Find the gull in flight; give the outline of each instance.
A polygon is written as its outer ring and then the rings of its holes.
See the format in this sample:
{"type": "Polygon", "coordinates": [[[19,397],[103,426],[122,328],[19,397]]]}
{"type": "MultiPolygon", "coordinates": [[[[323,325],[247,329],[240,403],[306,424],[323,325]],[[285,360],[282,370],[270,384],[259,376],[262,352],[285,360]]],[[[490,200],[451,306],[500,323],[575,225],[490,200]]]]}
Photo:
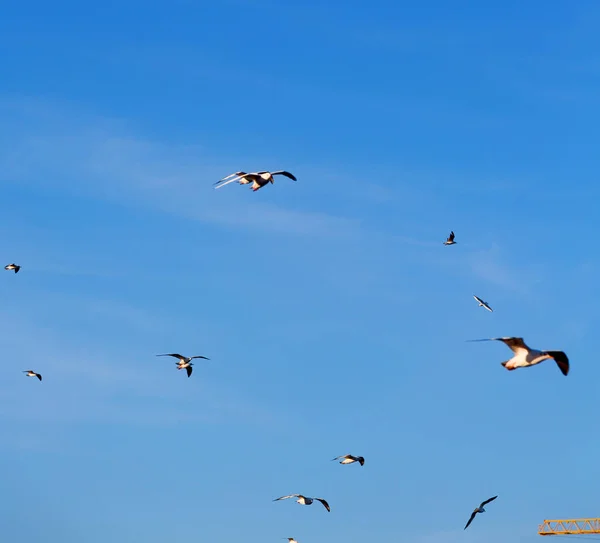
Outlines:
{"type": "Polygon", "coordinates": [[[449,245],[456,244],[455,240],[454,242],[455,236],[455,235],[453,231],[452,230],[446,241],[442,243],[445,245],[449,245]]]}
{"type": "Polygon", "coordinates": [[[511,371],[521,367],[526,367],[536,365],[546,360],[551,359],[555,361],[563,375],[567,376],[569,372],[569,360],[566,354],[562,351],[541,351],[528,347],[520,337],[503,337],[499,338],[495,338],[472,340],[469,341],[502,341],[516,354],[509,360],[501,363],[507,370],[511,371]]]}
{"type": "Polygon", "coordinates": [[[37,377],[41,382],[42,380],[42,375],[37,373],[32,370],[26,370],[22,372],[25,373],[26,373],[28,377],[37,377]]]}
{"type": "Polygon", "coordinates": [[[16,263],[12,263],[7,265],[6,265],[4,269],[7,270],[14,270],[15,274],[18,273],[21,267],[21,266],[14,264],[16,263]]]}
{"type": "Polygon", "coordinates": [[[314,500],[320,501],[329,513],[330,511],[330,507],[326,500],[319,498],[314,498],[306,497],[302,495],[298,494],[294,494],[290,495],[284,496],[278,498],[272,501],[277,501],[297,497],[296,502],[302,505],[311,505],[314,500]]]}
{"type": "Polygon", "coordinates": [[[477,296],[473,295],[474,299],[478,302],[480,307],[484,307],[486,309],[491,312],[493,312],[493,310],[489,305],[489,304],[477,296]]]}
{"type": "Polygon", "coordinates": [[[169,354],[160,354],[155,356],[169,356],[177,358],[178,360],[177,364],[177,370],[186,369],[187,375],[189,379],[193,371],[193,364],[191,361],[194,359],[202,359],[211,360],[204,356],[198,356],[186,357],[182,355],[175,353],[169,354]]]}
{"type": "Polygon", "coordinates": [[[471,523],[475,517],[477,513],[482,513],[486,512],[483,506],[494,500],[498,497],[496,496],[493,497],[481,503],[479,507],[474,510],[464,529],[465,530],[471,523]]]}
{"type": "Polygon", "coordinates": [[[289,543],[298,543],[295,539],[291,537],[288,537],[283,539],[287,539],[289,543]]]}
{"type": "Polygon", "coordinates": [[[339,456],[331,460],[333,461],[337,460],[341,458],[344,459],[339,462],[341,464],[349,464],[357,462],[359,462],[361,466],[363,466],[365,461],[364,457],[360,456],[358,457],[348,454],[347,455],[339,456]]]}
{"type": "Polygon", "coordinates": [[[281,170],[273,172],[264,171],[252,173],[241,172],[237,172],[226,177],[215,183],[215,189],[220,188],[232,182],[237,182],[242,185],[252,183],[251,189],[254,191],[258,190],[269,183],[274,183],[274,175],[282,175],[294,181],[297,181],[296,177],[289,172],[281,170]]]}

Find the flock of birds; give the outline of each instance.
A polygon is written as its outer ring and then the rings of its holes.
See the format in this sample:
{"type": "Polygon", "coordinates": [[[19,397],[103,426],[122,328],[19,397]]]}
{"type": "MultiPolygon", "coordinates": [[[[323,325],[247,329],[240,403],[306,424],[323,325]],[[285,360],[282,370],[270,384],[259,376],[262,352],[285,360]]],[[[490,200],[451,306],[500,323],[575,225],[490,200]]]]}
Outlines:
{"type": "MultiPolygon", "coordinates": [[[[569,372],[569,360],[566,354],[562,351],[539,350],[528,347],[520,337],[498,337],[494,338],[476,339],[467,341],[501,341],[510,348],[513,353],[513,357],[501,363],[503,367],[510,371],[520,368],[533,366],[551,358],[555,361],[563,375],[567,376],[569,372]]],[[[262,171],[249,173],[241,171],[236,172],[221,179],[215,185],[215,190],[233,182],[243,185],[249,184],[252,191],[257,191],[270,183],[274,184],[274,176],[281,175],[297,182],[296,177],[288,171],[280,170],[272,172],[262,171]]],[[[169,356],[177,359],[176,366],[177,370],[185,369],[188,377],[192,376],[194,359],[211,360],[205,356],[199,355],[187,357],[177,353],[156,354],[156,356],[169,356]]],[[[303,505],[311,505],[316,501],[320,502],[327,511],[331,511],[330,505],[324,498],[310,497],[300,494],[289,494],[272,500],[277,501],[295,498],[297,503],[303,505]]],[[[332,459],[332,461],[339,460],[342,465],[357,463],[363,467],[365,463],[364,457],[347,454],[332,459]]],[[[484,501],[474,509],[464,528],[466,530],[472,522],[477,514],[485,512],[484,506],[495,500],[499,496],[495,496],[484,501]]],[[[483,307],[490,312],[494,312],[489,304],[479,297],[474,295],[479,307],[483,307]]],[[[456,244],[455,234],[452,230],[450,234],[443,244],[449,246],[456,244]]],[[[12,263],[5,266],[5,270],[18,273],[22,266],[12,263]]],[[[30,369],[23,372],[29,377],[36,377],[41,383],[42,375],[30,369]]],[[[289,543],[298,543],[293,537],[287,537],[289,543]]]]}

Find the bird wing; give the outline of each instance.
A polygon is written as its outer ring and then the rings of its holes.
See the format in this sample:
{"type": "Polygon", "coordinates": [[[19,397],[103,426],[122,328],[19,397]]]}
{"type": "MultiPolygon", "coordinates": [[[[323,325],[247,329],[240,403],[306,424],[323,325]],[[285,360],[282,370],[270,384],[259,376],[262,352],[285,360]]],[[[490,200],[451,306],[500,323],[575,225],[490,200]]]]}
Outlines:
{"type": "Polygon", "coordinates": [[[343,458],[351,458],[351,455],[343,455],[339,456],[331,460],[333,461],[343,458]]]}
{"type": "Polygon", "coordinates": [[[471,515],[470,518],[464,528],[465,531],[471,523],[475,517],[477,513],[476,509],[471,515]]]}
{"type": "Polygon", "coordinates": [[[277,501],[291,498],[295,497],[299,497],[301,495],[297,494],[291,494],[293,495],[288,495],[280,497],[272,501],[277,501]]]}
{"type": "Polygon", "coordinates": [[[186,370],[188,378],[191,376],[193,369],[193,368],[191,365],[186,367],[186,370]]]}
{"type": "Polygon", "coordinates": [[[191,359],[203,359],[210,360],[210,359],[204,356],[199,355],[197,356],[193,356],[189,358],[191,359]]]}
{"type": "Polygon", "coordinates": [[[483,302],[483,306],[491,312],[493,312],[493,310],[489,305],[487,302],[483,302]]]}
{"type": "Polygon", "coordinates": [[[179,354],[175,353],[172,353],[168,354],[160,354],[155,356],[169,356],[181,359],[185,359],[185,357],[179,354]]]}
{"type": "Polygon", "coordinates": [[[272,175],[282,175],[287,177],[294,181],[297,181],[297,179],[294,175],[289,172],[280,170],[280,171],[271,172],[272,175]]]}
{"type": "Polygon", "coordinates": [[[516,354],[523,351],[528,353],[529,348],[524,342],[522,338],[514,337],[498,337],[494,338],[489,338],[470,340],[466,340],[470,342],[489,341],[501,341],[504,343],[516,354]]]}
{"type": "Polygon", "coordinates": [[[553,358],[557,364],[563,375],[567,376],[570,368],[568,356],[564,352],[560,351],[546,351],[545,353],[553,358]]]}
{"type": "Polygon", "coordinates": [[[487,504],[495,500],[498,496],[495,496],[481,503],[480,507],[484,507],[487,504]]]}
{"type": "Polygon", "coordinates": [[[35,374],[37,378],[41,381],[42,381],[42,375],[40,374],[36,374],[38,373],[35,374]]]}
{"type": "Polygon", "coordinates": [[[330,512],[330,507],[326,500],[321,498],[313,498],[315,499],[320,502],[321,502],[324,507],[325,507],[328,512],[330,512]]]}
{"type": "Polygon", "coordinates": [[[448,239],[449,241],[453,241],[455,237],[455,235],[453,231],[452,230],[448,239]]]}
{"type": "Polygon", "coordinates": [[[479,296],[473,295],[474,299],[478,302],[483,304],[484,303],[483,300],[478,297],[479,296]]]}
{"type": "Polygon", "coordinates": [[[228,179],[237,177],[241,177],[246,174],[246,172],[240,171],[238,171],[223,178],[215,183],[214,184],[216,185],[228,179]]]}
{"type": "Polygon", "coordinates": [[[232,182],[236,182],[242,177],[235,177],[224,182],[223,180],[216,183],[214,187],[216,189],[220,188],[232,182]]]}

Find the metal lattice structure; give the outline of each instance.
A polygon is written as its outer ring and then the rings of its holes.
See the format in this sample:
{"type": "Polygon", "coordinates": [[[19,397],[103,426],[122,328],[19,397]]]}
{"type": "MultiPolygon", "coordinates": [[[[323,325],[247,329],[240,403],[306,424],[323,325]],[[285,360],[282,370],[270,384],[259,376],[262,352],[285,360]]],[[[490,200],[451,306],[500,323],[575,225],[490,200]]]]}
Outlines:
{"type": "Polygon", "coordinates": [[[574,519],[552,520],[546,520],[538,527],[538,534],[543,536],[554,535],[573,535],[596,534],[600,534],[600,518],[589,518],[585,519],[574,519]]]}

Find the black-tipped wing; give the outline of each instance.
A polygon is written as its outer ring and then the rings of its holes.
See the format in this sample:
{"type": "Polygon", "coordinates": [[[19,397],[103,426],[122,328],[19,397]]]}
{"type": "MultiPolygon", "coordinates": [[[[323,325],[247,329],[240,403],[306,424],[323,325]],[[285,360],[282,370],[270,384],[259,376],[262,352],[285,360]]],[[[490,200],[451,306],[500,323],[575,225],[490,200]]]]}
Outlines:
{"type": "Polygon", "coordinates": [[[358,461],[362,467],[364,465],[365,461],[364,457],[358,457],[358,461]]]}
{"type": "Polygon", "coordinates": [[[194,356],[190,357],[190,361],[192,359],[203,359],[210,360],[210,359],[204,356],[198,355],[199,356],[194,356]]]}
{"type": "Polygon", "coordinates": [[[455,237],[455,235],[453,231],[452,230],[448,238],[448,241],[454,241],[455,237]]]}
{"type": "Polygon", "coordinates": [[[172,354],[159,354],[155,356],[169,356],[174,357],[179,359],[183,359],[187,358],[179,354],[175,353],[170,353],[172,354]]]}
{"type": "Polygon", "coordinates": [[[288,495],[277,498],[272,501],[277,501],[291,498],[296,497],[300,497],[300,495],[296,494],[291,494],[293,495],[288,495]]]}
{"type": "Polygon", "coordinates": [[[289,172],[285,171],[274,171],[276,172],[271,172],[273,176],[274,175],[282,175],[294,181],[297,181],[297,179],[294,175],[289,172]]]}
{"type": "Polygon", "coordinates": [[[476,509],[471,515],[467,523],[464,528],[465,531],[471,523],[475,517],[477,513],[476,509]]]}
{"type": "Polygon", "coordinates": [[[319,498],[314,498],[318,501],[321,502],[324,507],[325,507],[328,512],[330,512],[330,507],[326,500],[319,498]]]}
{"type": "Polygon", "coordinates": [[[562,373],[566,376],[568,375],[570,367],[569,360],[567,356],[564,352],[560,351],[546,351],[546,354],[550,355],[554,359],[562,373]]]}
{"type": "Polygon", "coordinates": [[[479,303],[483,304],[485,302],[482,299],[475,295],[473,295],[474,299],[479,303]]]}
{"type": "Polygon", "coordinates": [[[487,500],[481,503],[480,507],[484,507],[487,504],[495,500],[498,496],[493,496],[495,497],[490,498],[487,500]]]}
{"type": "Polygon", "coordinates": [[[193,367],[191,365],[186,367],[186,370],[188,378],[190,377],[193,371],[193,367]]]}
{"type": "Polygon", "coordinates": [[[42,375],[40,374],[36,374],[38,373],[35,374],[37,378],[41,381],[42,381],[42,375]]]}

